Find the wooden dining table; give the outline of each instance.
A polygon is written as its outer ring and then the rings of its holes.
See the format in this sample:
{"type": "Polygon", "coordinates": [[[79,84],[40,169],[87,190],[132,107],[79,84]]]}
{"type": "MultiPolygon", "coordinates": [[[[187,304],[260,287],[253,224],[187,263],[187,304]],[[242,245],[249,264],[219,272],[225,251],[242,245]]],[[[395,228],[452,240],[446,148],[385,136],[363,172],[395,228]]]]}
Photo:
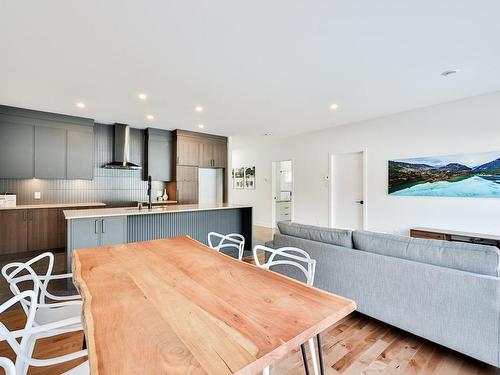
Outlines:
{"type": "Polygon", "coordinates": [[[312,287],[272,271],[262,269],[218,252],[187,236],[158,240],[76,250],[73,254],[73,279],[83,299],[83,323],[92,375],[125,374],[210,374],[214,375],[237,374],[255,374],[300,346],[355,310],[354,301],[312,287]]]}

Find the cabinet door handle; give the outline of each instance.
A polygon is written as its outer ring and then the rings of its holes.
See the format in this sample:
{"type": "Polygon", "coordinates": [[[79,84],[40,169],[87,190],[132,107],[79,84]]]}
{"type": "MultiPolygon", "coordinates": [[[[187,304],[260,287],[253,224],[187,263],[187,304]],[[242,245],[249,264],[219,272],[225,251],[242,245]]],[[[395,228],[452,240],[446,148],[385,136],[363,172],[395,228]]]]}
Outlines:
{"type": "Polygon", "coordinates": [[[101,221],[101,233],[105,233],[105,221],[103,218],[101,221]]]}
{"type": "Polygon", "coordinates": [[[98,234],[99,232],[99,230],[98,226],[99,220],[95,220],[95,233],[98,234]]]}
{"type": "Polygon", "coordinates": [[[23,211],[23,221],[27,221],[27,211],[23,211]]]}

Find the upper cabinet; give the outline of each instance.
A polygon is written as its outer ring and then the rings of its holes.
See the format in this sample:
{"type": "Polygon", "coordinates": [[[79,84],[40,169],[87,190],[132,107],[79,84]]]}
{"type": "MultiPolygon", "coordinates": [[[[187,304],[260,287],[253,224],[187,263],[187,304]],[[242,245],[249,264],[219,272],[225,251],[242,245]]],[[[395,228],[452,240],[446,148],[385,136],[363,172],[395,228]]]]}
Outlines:
{"type": "Polygon", "coordinates": [[[86,127],[84,128],[69,128],[67,131],[66,179],[87,179],[89,180],[93,178],[93,127],[86,127]]]}
{"type": "Polygon", "coordinates": [[[16,117],[0,115],[0,178],[6,178],[25,179],[34,177],[34,126],[20,122],[16,117]]]}
{"type": "Polygon", "coordinates": [[[174,151],[173,136],[171,131],[149,128],[146,131],[146,160],[145,177],[150,176],[156,181],[172,181],[174,173],[173,172],[173,155],[174,151]]]}
{"type": "Polygon", "coordinates": [[[35,178],[44,179],[64,179],[66,176],[66,129],[62,128],[56,128],[39,126],[35,126],[35,141],[34,145],[35,163],[35,178]]]}
{"type": "Polygon", "coordinates": [[[227,168],[227,138],[219,136],[180,130],[176,130],[177,161],[177,165],[186,166],[195,166],[209,168],[227,168]]]}
{"type": "Polygon", "coordinates": [[[0,169],[0,178],[7,178],[24,179],[29,178],[52,179],[93,179],[93,120],[84,118],[49,113],[4,106],[0,106],[0,169]]]}
{"type": "Polygon", "coordinates": [[[200,139],[181,132],[177,131],[177,165],[192,166],[198,166],[200,159],[200,139]]]}

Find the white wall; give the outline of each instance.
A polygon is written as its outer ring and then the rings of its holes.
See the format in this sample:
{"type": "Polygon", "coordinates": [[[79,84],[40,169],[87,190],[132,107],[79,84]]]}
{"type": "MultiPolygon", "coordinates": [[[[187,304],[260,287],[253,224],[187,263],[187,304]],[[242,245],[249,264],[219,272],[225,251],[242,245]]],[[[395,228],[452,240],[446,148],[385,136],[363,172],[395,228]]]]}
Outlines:
{"type": "Polygon", "coordinates": [[[410,197],[389,196],[387,192],[387,163],[390,159],[500,150],[500,92],[420,109],[376,119],[282,139],[236,137],[231,140],[232,167],[256,165],[256,190],[233,190],[230,185],[229,201],[233,203],[252,204],[254,208],[254,223],[270,227],[272,190],[271,185],[271,164],[273,160],[294,159],[294,217],[297,222],[327,226],[329,209],[328,183],[325,179],[329,172],[329,153],[353,152],[367,149],[367,205],[368,229],[405,235],[412,226],[425,226],[496,234],[500,234],[500,199],[476,198],[410,197]]]}

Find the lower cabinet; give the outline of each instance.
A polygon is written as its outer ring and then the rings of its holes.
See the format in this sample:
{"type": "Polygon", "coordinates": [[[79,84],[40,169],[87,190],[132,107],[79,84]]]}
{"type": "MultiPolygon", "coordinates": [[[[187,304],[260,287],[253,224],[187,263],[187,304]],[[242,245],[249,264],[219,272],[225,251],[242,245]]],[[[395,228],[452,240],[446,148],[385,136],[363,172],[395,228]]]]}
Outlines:
{"type": "Polygon", "coordinates": [[[282,221],[290,221],[291,219],[291,202],[287,202],[281,201],[283,202],[277,202],[276,205],[276,220],[277,222],[282,221]]]}
{"type": "Polygon", "coordinates": [[[65,238],[65,222],[63,212],[63,210],[58,208],[54,208],[52,209],[33,209],[27,211],[28,221],[28,251],[47,250],[53,250],[66,247],[65,238]]]}
{"type": "Polygon", "coordinates": [[[24,252],[27,252],[27,237],[28,229],[27,210],[0,210],[0,255],[24,252]]]}
{"type": "Polygon", "coordinates": [[[127,241],[126,218],[125,216],[118,216],[116,217],[93,218],[75,219],[71,220],[71,236],[68,240],[68,249],[75,250],[75,249],[126,243],[127,241]]]}
{"type": "MultiPolygon", "coordinates": [[[[102,217],[75,219],[70,220],[68,225],[72,226],[68,230],[67,259],[67,272],[71,272],[72,268],[72,251],[77,249],[101,246],[107,246],[117,244],[127,243],[127,216],[117,216],[115,217],[102,217]]],[[[68,283],[69,287],[72,284],[68,283]]]]}

